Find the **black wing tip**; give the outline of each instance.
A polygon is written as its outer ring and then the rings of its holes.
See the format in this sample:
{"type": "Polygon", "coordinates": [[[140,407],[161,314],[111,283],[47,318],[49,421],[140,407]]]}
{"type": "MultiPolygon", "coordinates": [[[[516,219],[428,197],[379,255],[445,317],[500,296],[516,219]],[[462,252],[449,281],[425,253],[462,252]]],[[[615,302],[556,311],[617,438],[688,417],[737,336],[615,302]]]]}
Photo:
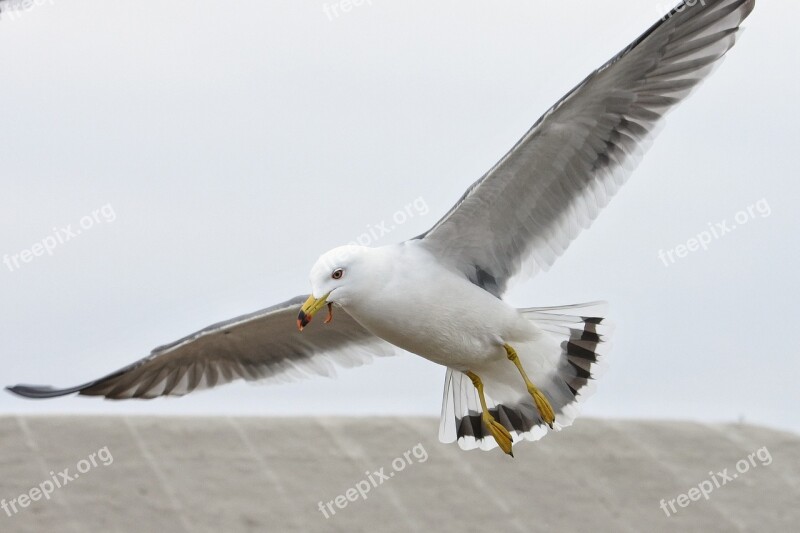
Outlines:
{"type": "Polygon", "coordinates": [[[5,387],[6,390],[16,395],[31,399],[45,399],[58,397],[80,392],[81,388],[63,389],[56,389],[50,386],[30,385],[23,385],[8,386],[5,387]]]}

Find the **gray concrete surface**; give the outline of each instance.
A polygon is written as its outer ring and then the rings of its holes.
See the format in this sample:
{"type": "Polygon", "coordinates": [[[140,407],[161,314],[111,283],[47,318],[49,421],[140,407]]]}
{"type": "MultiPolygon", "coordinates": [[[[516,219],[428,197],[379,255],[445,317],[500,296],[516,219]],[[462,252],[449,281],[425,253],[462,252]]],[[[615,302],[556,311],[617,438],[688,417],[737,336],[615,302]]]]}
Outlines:
{"type": "Polygon", "coordinates": [[[437,421],[430,418],[327,419],[305,418],[27,417],[0,417],[0,496],[8,511],[0,510],[0,532],[76,531],[223,531],[227,532],[296,531],[503,531],[798,531],[800,484],[800,436],[754,426],[582,419],[566,431],[515,448],[515,460],[495,452],[465,452],[452,445],[442,445],[436,440],[437,421]],[[710,488],[707,500],[692,487],[710,488]],[[662,498],[671,516],[660,508],[662,498]],[[26,502],[23,493],[39,500],[26,502]],[[722,484],[725,468],[730,480],[722,484]]]}

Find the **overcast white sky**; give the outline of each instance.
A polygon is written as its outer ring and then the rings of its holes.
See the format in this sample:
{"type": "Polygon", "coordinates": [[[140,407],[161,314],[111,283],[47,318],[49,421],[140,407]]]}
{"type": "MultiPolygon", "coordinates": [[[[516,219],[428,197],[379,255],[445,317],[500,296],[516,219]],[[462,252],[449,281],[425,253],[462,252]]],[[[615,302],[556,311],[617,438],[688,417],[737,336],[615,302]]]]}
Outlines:
{"type": "MultiPolygon", "coordinates": [[[[152,348],[210,324],[308,292],[307,272],[320,253],[385,223],[394,230],[369,244],[386,244],[422,233],[566,91],[650,26],[668,7],[663,1],[371,1],[344,13],[336,2],[286,0],[227,3],[199,0],[152,3],[100,0],[42,1],[36,8],[0,18],[0,254],[16,255],[84,223],[85,231],[15,269],[0,263],[0,382],[72,385],[101,376],[147,354],[152,348]],[[402,224],[393,218],[416,200],[402,224]]],[[[547,273],[513,289],[508,299],[518,306],[554,305],[608,299],[617,329],[607,371],[583,412],[592,416],[744,421],[800,431],[800,359],[792,338],[798,316],[797,155],[799,141],[797,2],[761,0],[747,23],[747,31],[716,73],[674,113],[637,172],[596,222],[547,273]],[[736,229],[667,266],[658,256],[724,220],[736,229]]],[[[405,355],[326,378],[276,386],[230,385],[178,399],[119,402],[75,397],[36,403],[0,393],[0,413],[342,414],[439,414],[444,370],[415,356],[405,355]]]]}

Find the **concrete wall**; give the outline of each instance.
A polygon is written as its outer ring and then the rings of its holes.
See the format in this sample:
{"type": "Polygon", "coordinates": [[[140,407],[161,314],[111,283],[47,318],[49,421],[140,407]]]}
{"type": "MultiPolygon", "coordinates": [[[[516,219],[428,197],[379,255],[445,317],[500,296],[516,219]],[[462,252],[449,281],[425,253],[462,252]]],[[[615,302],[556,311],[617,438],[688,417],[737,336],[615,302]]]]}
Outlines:
{"type": "Polygon", "coordinates": [[[797,531],[800,517],[800,437],[754,426],[580,419],[575,426],[538,442],[518,445],[514,460],[498,452],[467,451],[437,442],[437,420],[426,418],[340,419],[284,418],[19,417],[0,417],[0,495],[9,511],[0,510],[0,532],[77,531],[244,531],[473,531],[524,532],[547,531],[797,531]],[[21,507],[20,494],[39,499],[21,507]],[[723,468],[731,479],[724,484],[723,468]],[[659,507],[663,498],[667,512],[659,507]]]}

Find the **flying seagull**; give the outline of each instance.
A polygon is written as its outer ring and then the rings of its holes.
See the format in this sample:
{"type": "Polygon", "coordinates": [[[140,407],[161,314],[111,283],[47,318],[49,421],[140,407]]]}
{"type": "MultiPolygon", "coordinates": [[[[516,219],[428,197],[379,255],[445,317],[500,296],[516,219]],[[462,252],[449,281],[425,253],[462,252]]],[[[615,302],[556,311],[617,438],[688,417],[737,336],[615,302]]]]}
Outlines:
{"type": "Polygon", "coordinates": [[[117,399],[176,396],[239,379],[288,378],[309,374],[329,374],[334,365],[355,366],[373,357],[405,350],[447,367],[439,437],[444,442],[457,441],[463,449],[499,447],[509,455],[515,442],[540,439],[547,431],[572,425],[579,403],[587,397],[608,344],[610,326],[596,304],[543,308],[515,309],[502,299],[512,280],[548,269],[583,228],[587,228],[635,167],[665,114],[685,98],[734,45],[740,25],[753,9],[755,0],[688,0],[676,7],[624,50],[586,78],[540,118],[515,146],[465,193],[456,205],[427,232],[406,242],[375,248],[348,245],[324,253],[310,270],[311,294],[209,327],[152,351],[151,355],[105,377],[71,388],[19,385],[8,390],[29,398],[51,398],[75,393],[117,399]],[[309,324],[316,313],[327,308],[326,324],[309,324]]]}

